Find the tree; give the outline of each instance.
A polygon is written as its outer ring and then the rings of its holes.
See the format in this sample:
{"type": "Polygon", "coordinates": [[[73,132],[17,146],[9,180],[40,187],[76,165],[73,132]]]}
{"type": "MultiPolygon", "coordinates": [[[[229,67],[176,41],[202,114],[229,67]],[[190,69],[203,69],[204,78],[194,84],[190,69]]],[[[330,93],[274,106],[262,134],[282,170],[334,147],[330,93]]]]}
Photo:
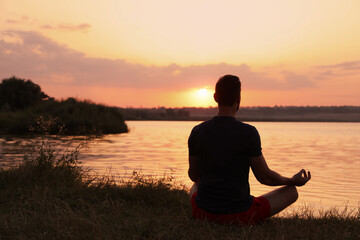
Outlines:
{"type": "Polygon", "coordinates": [[[23,109],[30,106],[37,104],[43,101],[49,97],[43,92],[41,90],[40,86],[34,83],[30,80],[21,79],[14,76],[7,79],[3,79],[0,85],[0,109],[9,108],[10,110],[14,110],[23,109]]]}

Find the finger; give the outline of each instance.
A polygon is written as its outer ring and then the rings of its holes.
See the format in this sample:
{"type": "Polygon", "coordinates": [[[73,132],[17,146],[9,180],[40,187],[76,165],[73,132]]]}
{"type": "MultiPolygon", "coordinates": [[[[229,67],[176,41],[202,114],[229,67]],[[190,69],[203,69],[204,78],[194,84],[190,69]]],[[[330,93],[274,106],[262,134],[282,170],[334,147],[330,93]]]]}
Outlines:
{"type": "Polygon", "coordinates": [[[308,172],[308,178],[310,181],[311,178],[311,174],[309,170],[308,172]]]}
{"type": "Polygon", "coordinates": [[[303,175],[306,176],[306,172],[303,168],[302,171],[301,169],[299,173],[301,174],[302,177],[303,175]]]}

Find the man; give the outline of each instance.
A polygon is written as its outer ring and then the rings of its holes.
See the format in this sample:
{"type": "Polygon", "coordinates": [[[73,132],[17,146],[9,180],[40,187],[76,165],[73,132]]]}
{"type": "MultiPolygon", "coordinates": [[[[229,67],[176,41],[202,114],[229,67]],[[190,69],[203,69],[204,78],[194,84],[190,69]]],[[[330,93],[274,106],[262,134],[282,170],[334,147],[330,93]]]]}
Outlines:
{"type": "Polygon", "coordinates": [[[239,108],[241,97],[241,84],[238,76],[226,75],[217,80],[214,98],[218,105],[218,115],[209,120],[194,127],[189,137],[188,143],[189,151],[189,177],[194,183],[190,191],[193,216],[197,219],[206,219],[212,221],[224,223],[230,222],[237,224],[254,224],[262,221],[283,210],[297,200],[298,196],[296,186],[303,186],[312,176],[303,169],[290,178],[285,177],[269,168],[261,151],[260,137],[255,127],[236,120],[235,115],[239,108]],[[248,179],[250,166],[258,182],[271,186],[284,186],[259,197],[250,196],[250,189],[248,179]]]}

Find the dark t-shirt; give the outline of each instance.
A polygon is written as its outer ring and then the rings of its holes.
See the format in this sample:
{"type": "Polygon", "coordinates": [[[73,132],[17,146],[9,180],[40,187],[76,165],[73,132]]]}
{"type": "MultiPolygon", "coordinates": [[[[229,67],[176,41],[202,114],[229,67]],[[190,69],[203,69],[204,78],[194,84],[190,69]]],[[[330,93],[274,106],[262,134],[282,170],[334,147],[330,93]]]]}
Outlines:
{"type": "Polygon", "coordinates": [[[262,155],[260,137],[255,127],[241,122],[232,117],[217,116],[194,127],[188,139],[189,155],[198,157],[200,170],[200,180],[196,200],[197,205],[204,210],[214,214],[225,214],[243,212],[248,210],[252,203],[248,179],[249,173],[249,157],[262,155]]]}

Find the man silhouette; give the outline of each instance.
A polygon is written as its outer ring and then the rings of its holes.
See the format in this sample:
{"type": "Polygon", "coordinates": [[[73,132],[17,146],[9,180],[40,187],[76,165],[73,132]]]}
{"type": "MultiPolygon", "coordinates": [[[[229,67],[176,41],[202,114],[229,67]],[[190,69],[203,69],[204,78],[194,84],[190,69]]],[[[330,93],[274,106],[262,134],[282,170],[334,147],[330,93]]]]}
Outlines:
{"type": "Polygon", "coordinates": [[[190,191],[193,217],[197,219],[205,219],[216,222],[224,223],[231,222],[237,224],[254,224],[262,221],[283,210],[297,200],[298,196],[296,186],[303,186],[312,176],[303,169],[290,178],[283,176],[269,168],[261,151],[260,137],[255,127],[236,120],[235,115],[239,108],[241,97],[241,84],[239,78],[233,75],[226,75],[217,80],[214,98],[218,105],[218,115],[194,127],[188,139],[189,155],[189,177],[194,183],[190,191]],[[271,186],[284,186],[259,197],[250,196],[250,189],[248,179],[250,167],[259,183],[271,186]]]}

